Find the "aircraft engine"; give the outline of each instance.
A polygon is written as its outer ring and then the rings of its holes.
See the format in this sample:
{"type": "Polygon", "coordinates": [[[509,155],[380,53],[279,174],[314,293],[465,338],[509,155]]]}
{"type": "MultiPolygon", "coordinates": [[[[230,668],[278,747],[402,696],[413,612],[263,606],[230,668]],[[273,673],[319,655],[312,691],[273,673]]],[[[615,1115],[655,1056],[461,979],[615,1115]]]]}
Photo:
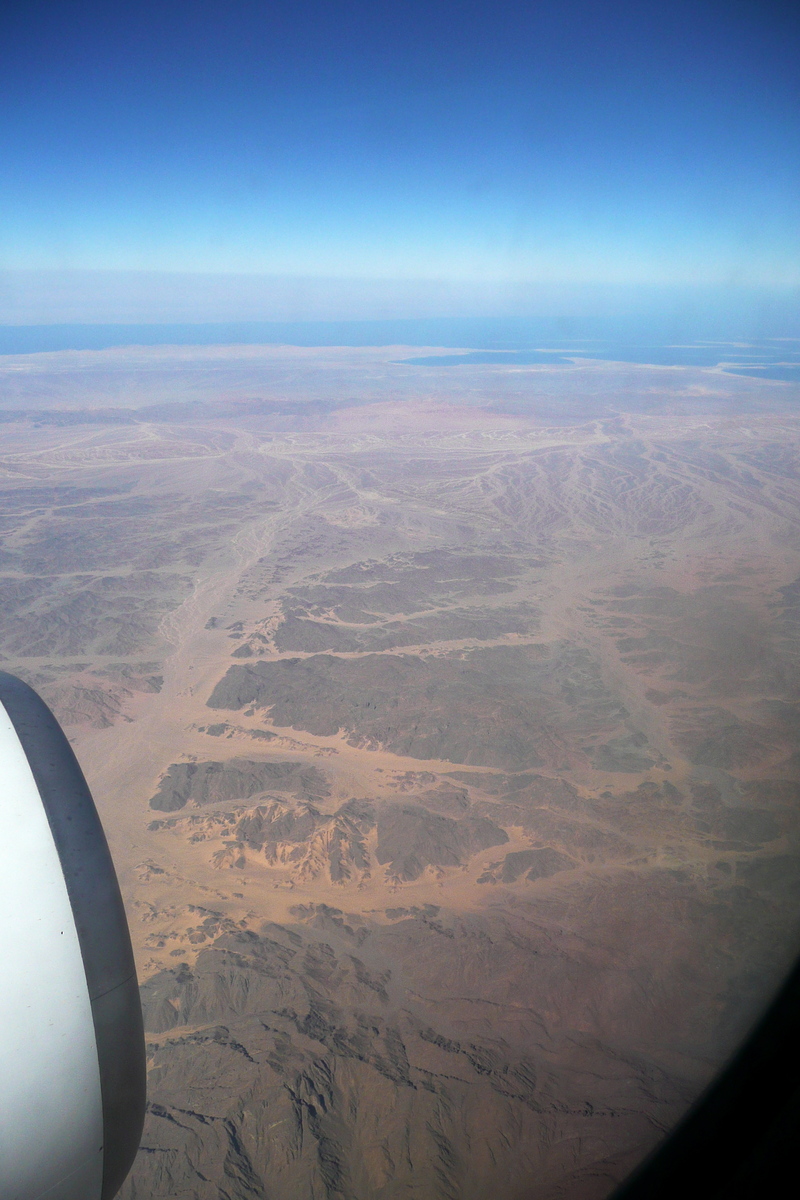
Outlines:
{"type": "Polygon", "coordinates": [[[142,1016],[130,937],[113,863],[91,794],[71,748],[52,712],[32,689],[15,677],[0,671],[0,1196],[5,1200],[111,1200],[127,1175],[140,1142],[145,1104],[145,1064],[142,1016]]]}

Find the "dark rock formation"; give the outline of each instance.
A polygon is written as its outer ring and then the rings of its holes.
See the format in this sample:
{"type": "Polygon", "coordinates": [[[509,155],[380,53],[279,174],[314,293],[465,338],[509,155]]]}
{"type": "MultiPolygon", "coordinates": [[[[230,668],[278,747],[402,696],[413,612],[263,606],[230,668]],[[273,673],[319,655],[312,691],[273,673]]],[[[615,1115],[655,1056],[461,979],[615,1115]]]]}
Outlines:
{"type": "Polygon", "coordinates": [[[418,878],[426,866],[459,866],[473,854],[490,847],[507,843],[508,837],[504,830],[486,818],[471,817],[455,820],[429,811],[421,806],[411,805],[387,805],[380,808],[377,825],[378,838],[376,856],[379,863],[389,865],[389,873],[399,880],[412,880],[418,878]]]}
{"type": "Polygon", "coordinates": [[[549,761],[556,766],[566,753],[590,753],[599,730],[626,733],[627,712],[603,684],[598,666],[587,652],[567,646],[524,645],[517,648],[501,646],[474,650],[466,654],[424,659],[410,655],[369,655],[351,659],[322,654],[303,659],[286,659],[231,667],[213,691],[207,705],[216,709],[239,709],[251,704],[268,708],[274,725],[288,725],[324,736],[345,730],[352,745],[381,747],[412,757],[521,770],[549,761]],[[555,722],[563,726],[556,740],[549,732],[555,722]]]}
{"type": "Polygon", "coordinates": [[[326,795],[328,791],[326,776],[315,767],[296,762],[263,762],[241,759],[232,759],[225,762],[190,762],[171,765],[150,802],[150,807],[156,811],[171,812],[183,809],[190,800],[199,805],[246,799],[269,790],[286,791],[296,794],[315,795],[326,795]]]}
{"type": "Polygon", "coordinates": [[[479,878],[478,883],[515,883],[524,873],[528,880],[533,881],[542,878],[547,878],[559,872],[574,867],[576,863],[569,856],[550,847],[538,847],[527,850],[509,853],[501,863],[495,864],[479,878]]]}

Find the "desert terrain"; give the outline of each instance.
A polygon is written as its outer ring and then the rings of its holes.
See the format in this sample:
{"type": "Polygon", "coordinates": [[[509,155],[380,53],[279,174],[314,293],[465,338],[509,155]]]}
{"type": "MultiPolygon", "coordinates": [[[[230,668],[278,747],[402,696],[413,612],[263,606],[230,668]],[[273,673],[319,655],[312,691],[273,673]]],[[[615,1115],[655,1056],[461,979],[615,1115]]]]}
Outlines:
{"type": "Polygon", "coordinates": [[[0,665],[32,682],[62,720],[92,787],[118,869],[139,967],[148,1040],[149,1104],[143,1144],[122,1200],[551,1200],[604,1198],[676,1121],[737,1044],[800,947],[800,385],[699,367],[569,360],[530,365],[430,365],[443,349],[158,348],[7,356],[0,359],[0,665]]]}

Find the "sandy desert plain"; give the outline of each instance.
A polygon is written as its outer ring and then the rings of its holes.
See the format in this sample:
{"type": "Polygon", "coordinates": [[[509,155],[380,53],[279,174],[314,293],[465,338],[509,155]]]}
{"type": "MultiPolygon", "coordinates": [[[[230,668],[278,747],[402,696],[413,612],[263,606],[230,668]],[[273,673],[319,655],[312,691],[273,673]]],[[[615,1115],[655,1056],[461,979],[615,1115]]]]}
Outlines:
{"type": "Polygon", "coordinates": [[[420,349],[160,348],[7,356],[0,361],[2,528],[0,662],[39,688],[65,726],[93,789],[116,859],[139,965],[148,1039],[149,1107],[142,1148],[122,1200],[555,1200],[600,1200],[676,1121],[759,1011],[800,944],[800,386],[701,369],[587,361],[548,366],[408,366],[420,349]]]}

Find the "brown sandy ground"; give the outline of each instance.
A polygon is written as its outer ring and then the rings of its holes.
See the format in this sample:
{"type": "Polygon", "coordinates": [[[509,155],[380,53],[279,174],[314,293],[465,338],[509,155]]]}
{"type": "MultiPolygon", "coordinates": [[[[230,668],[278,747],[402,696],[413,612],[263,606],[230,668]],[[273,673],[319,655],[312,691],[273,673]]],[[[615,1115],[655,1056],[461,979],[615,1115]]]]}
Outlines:
{"type": "Polygon", "coordinates": [[[678,1117],[759,1010],[797,946],[800,656],[800,448],[796,388],[695,369],[586,364],[541,368],[413,368],[397,364],[408,350],[177,349],[4,359],[1,463],[0,662],[40,688],[66,726],[93,787],[119,868],[142,978],[150,1054],[150,1106],[142,1149],[123,1200],[320,1200],[601,1198],[678,1117]]]}

